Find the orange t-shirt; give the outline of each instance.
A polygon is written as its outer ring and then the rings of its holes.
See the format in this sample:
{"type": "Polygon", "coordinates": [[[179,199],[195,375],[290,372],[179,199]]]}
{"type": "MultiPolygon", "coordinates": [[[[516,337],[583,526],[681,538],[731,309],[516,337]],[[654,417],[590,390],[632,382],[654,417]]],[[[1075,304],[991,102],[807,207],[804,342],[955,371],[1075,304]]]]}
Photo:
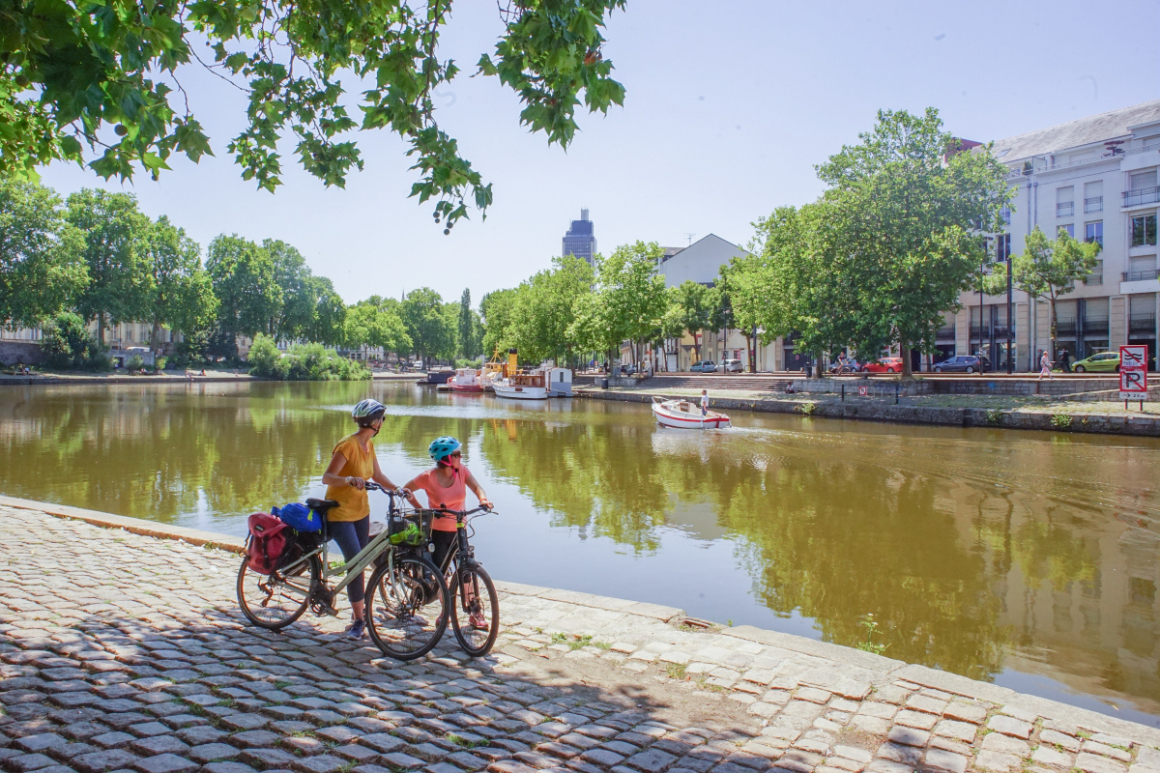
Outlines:
{"type": "MultiPolygon", "coordinates": [[[[414,480],[414,489],[425,492],[429,509],[441,507],[453,510],[463,510],[466,499],[466,468],[461,467],[454,474],[452,485],[445,488],[439,481],[434,470],[423,473],[414,480]]],[[[435,517],[431,528],[436,531],[455,531],[457,527],[456,517],[448,515],[435,517]]]]}

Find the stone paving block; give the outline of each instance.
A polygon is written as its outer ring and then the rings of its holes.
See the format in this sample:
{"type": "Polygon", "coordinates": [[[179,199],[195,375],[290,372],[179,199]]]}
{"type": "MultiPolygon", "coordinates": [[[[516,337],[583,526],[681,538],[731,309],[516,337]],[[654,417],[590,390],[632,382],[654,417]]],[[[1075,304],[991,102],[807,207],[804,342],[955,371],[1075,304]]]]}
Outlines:
{"type": "Polygon", "coordinates": [[[1081,751],[1075,762],[1075,767],[1086,773],[1126,773],[1128,767],[1123,763],[1101,755],[1081,751]]]}
{"type": "Polygon", "coordinates": [[[287,768],[297,757],[283,750],[275,748],[254,748],[242,751],[238,758],[244,763],[261,770],[287,768]]]}
{"type": "Polygon", "coordinates": [[[119,749],[113,749],[87,754],[74,758],[69,765],[82,773],[103,773],[133,766],[138,760],[137,756],[125,750],[119,749]]]}
{"type": "Polygon", "coordinates": [[[216,762],[205,765],[202,768],[203,773],[256,773],[256,771],[251,767],[242,763],[236,762],[216,762]]]}
{"type": "Polygon", "coordinates": [[[1041,745],[1035,751],[1032,756],[1032,762],[1049,767],[1058,768],[1065,770],[1070,770],[1074,761],[1073,755],[1055,750],[1046,746],[1041,745]]]}
{"type": "Polygon", "coordinates": [[[924,756],[924,762],[927,768],[948,773],[964,773],[969,761],[967,756],[940,749],[929,749],[924,756]]]}
{"type": "Polygon", "coordinates": [[[895,743],[908,746],[919,747],[925,746],[928,742],[931,734],[929,732],[908,727],[900,726],[893,727],[888,735],[889,740],[895,743]]]}
{"type": "Polygon", "coordinates": [[[189,745],[172,735],[156,736],[140,739],[129,745],[129,750],[142,755],[181,754],[190,749],[189,745]]]}
{"type": "Polygon", "coordinates": [[[1030,745],[1025,741],[998,733],[990,733],[982,740],[981,749],[999,753],[1011,754],[1022,757],[1027,756],[1030,752],[1030,745]]]}
{"type": "Polygon", "coordinates": [[[976,724],[980,724],[986,718],[987,712],[986,708],[977,704],[960,701],[951,701],[943,711],[943,715],[950,719],[976,724]]]}
{"type": "Polygon", "coordinates": [[[581,760],[587,762],[597,765],[608,767],[619,764],[626,758],[622,755],[602,748],[594,748],[583,753],[580,757],[581,760]]]}
{"type": "Polygon", "coordinates": [[[975,769],[981,771],[989,771],[993,773],[1007,773],[1021,769],[1021,759],[1016,755],[984,750],[979,753],[975,760],[975,769]]]}
{"type": "Polygon", "coordinates": [[[1033,729],[1033,725],[1027,721],[1004,715],[998,715],[991,717],[987,724],[988,728],[999,733],[1026,740],[1029,739],[1033,729]]]}
{"type": "Polygon", "coordinates": [[[135,763],[134,768],[142,773],[189,773],[199,768],[200,764],[171,753],[164,753],[141,759],[135,763]]]}
{"type": "Polygon", "coordinates": [[[425,764],[423,761],[401,752],[392,753],[381,755],[381,761],[392,769],[411,770],[421,767],[425,764]]]}
{"type": "Polygon", "coordinates": [[[954,739],[966,743],[973,743],[977,734],[977,726],[968,722],[952,720],[947,719],[939,722],[934,728],[934,734],[940,736],[954,739]]]}
{"type": "Polygon", "coordinates": [[[1137,755],[1136,760],[1138,764],[1144,767],[1160,770],[1160,750],[1149,746],[1139,746],[1137,750],[1137,755]]]}
{"type": "Polygon", "coordinates": [[[26,773],[30,771],[46,768],[56,765],[56,761],[47,755],[40,753],[32,754],[18,754],[2,761],[6,769],[15,773],[26,773]]]}
{"type": "Polygon", "coordinates": [[[899,763],[913,766],[917,766],[920,762],[922,758],[922,750],[914,747],[898,744],[891,742],[886,742],[878,750],[875,756],[899,763]]]}
{"type": "Polygon", "coordinates": [[[216,761],[230,760],[235,758],[240,754],[240,750],[230,745],[222,743],[210,743],[192,747],[185,755],[201,764],[206,764],[216,761]]]}
{"type": "Polygon", "coordinates": [[[123,732],[110,732],[91,737],[87,742],[106,748],[114,748],[125,745],[137,739],[136,736],[123,732]]]}
{"type": "Polygon", "coordinates": [[[938,716],[930,713],[920,712],[908,709],[900,710],[895,716],[894,719],[895,724],[922,730],[931,730],[939,720],[938,716]]]}
{"type": "Polygon", "coordinates": [[[1125,750],[1092,740],[1085,740],[1081,747],[1081,751],[1104,756],[1126,763],[1131,762],[1132,758],[1131,754],[1125,750]]]}
{"type": "Polygon", "coordinates": [[[1091,740],[1108,745],[1129,748],[1133,745],[1133,741],[1127,738],[1120,736],[1102,733],[1096,733],[1092,735],[1091,740]]]}
{"type": "Polygon", "coordinates": [[[55,733],[42,733],[18,738],[13,745],[24,752],[36,753],[45,751],[55,746],[60,746],[69,743],[67,739],[55,733]]]}

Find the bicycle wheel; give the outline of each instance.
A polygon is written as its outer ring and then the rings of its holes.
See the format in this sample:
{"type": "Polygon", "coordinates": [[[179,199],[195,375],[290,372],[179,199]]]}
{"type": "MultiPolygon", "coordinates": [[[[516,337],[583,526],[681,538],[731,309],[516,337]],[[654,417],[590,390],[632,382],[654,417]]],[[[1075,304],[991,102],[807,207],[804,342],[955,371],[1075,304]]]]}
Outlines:
{"type": "Polygon", "coordinates": [[[314,555],[296,565],[291,572],[284,574],[278,570],[266,576],[249,569],[248,557],[244,557],[238,574],[237,585],[238,602],[245,617],[257,626],[273,630],[279,629],[299,619],[308,607],[313,592],[321,581],[321,565],[318,556],[314,555]]]}
{"type": "Polygon", "coordinates": [[[370,578],[366,602],[366,618],[371,639],[385,655],[405,661],[420,657],[430,651],[439,641],[447,627],[447,589],[437,568],[428,559],[409,556],[395,559],[393,569],[385,563],[374,570],[370,578]]]}
{"type": "Polygon", "coordinates": [[[462,649],[471,657],[481,657],[487,654],[493,647],[499,632],[499,608],[498,597],[494,584],[484,568],[477,564],[474,568],[458,570],[453,574],[448,591],[452,607],[451,617],[454,633],[462,649]],[[485,622],[486,626],[478,626],[471,621],[474,616],[477,622],[485,622]]]}

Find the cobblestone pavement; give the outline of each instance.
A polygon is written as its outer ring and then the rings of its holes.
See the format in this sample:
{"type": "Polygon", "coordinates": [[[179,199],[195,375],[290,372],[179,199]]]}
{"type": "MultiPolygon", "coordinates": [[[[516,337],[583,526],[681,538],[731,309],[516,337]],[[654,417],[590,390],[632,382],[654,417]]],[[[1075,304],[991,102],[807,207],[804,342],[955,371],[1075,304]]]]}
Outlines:
{"type": "Polygon", "coordinates": [[[450,633],[429,658],[406,666],[381,657],[375,648],[338,637],[341,621],[304,619],[279,635],[244,625],[233,598],[238,555],[95,526],[24,509],[0,508],[0,768],[13,772],[249,773],[259,769],[302,773],[477,773],[556,773],[861,773],[994,771],[998,773],[1160,773],[1160,732],[852,650],[754,629],[698,630],[682,624],[676,609],[506,583],[500,600],[505,627],[494,655],[472,662],[457,652],[450,633]]]}

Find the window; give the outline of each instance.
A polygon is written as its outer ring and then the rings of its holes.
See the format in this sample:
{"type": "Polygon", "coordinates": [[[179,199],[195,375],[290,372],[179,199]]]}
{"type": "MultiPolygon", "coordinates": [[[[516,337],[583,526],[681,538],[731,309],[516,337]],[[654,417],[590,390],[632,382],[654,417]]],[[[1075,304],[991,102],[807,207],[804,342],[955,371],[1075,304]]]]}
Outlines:
{"type": "MultiPolygon", "coordinates": [[[[1059,230],[1066,232],[1069,237],[1074,238],[1074,224],[1068,224],[1059,226],[1059,230]]],[[[1058,232],[1057,237],[1058,239],[1058,232]]]]}
{"type": "Polygon", "coordinates": [[[1004,224],[1010,225],[1011,221],[1011,211],[1010,207],[1004,206],[1001,210],[1001,217],[1004,224]]]}
{"type": "Polygon", "coordinates": [[[1095,242],[1103,246],[1103,221],[1086,222],[1085,229],[1085,242],[1095,242]]]}
{"type": "Polygon", "coordinates": [[[1011,234],[999,234],[996,238],[996,261],[1003,262],[1007,260],[1011,253],[1010,243],[1011,241],[1011,234]]]}
{"type": "Polygon", "coordinates": [[[1084,188],[1084,212],[1099,212],[1103,210],[1103,196],[1102,181],[1093,181],[1085,183],[1084,188]]]}
{"type": "Polygon", "coordinates": [[[1138,247],[1148,245],[1157,245],[1157,216],[1154,214],[1131,218],[1131,230],[1130,247],[1138,247]]]}
{"type": "Polygon", "coordinates": [[[1130,175],[1130,189],[1134,191],[1155,187],[1157,186],[1157,171],[1152,171],[1136,173],[1130,175]]]}
{"type": "Polygon", "coordinates": [[[1098,260],[1094,268],[1085,281],[1085,284],[1090,285],[1101,285],[1103,282],[1103,260],[1098,260]]]}
{"type": "Polygon", "coordinates": [[[1057,217],[1062,217],[1074,215],[1074,187],[1071,186],[1057,188],[1057,217]]]}

